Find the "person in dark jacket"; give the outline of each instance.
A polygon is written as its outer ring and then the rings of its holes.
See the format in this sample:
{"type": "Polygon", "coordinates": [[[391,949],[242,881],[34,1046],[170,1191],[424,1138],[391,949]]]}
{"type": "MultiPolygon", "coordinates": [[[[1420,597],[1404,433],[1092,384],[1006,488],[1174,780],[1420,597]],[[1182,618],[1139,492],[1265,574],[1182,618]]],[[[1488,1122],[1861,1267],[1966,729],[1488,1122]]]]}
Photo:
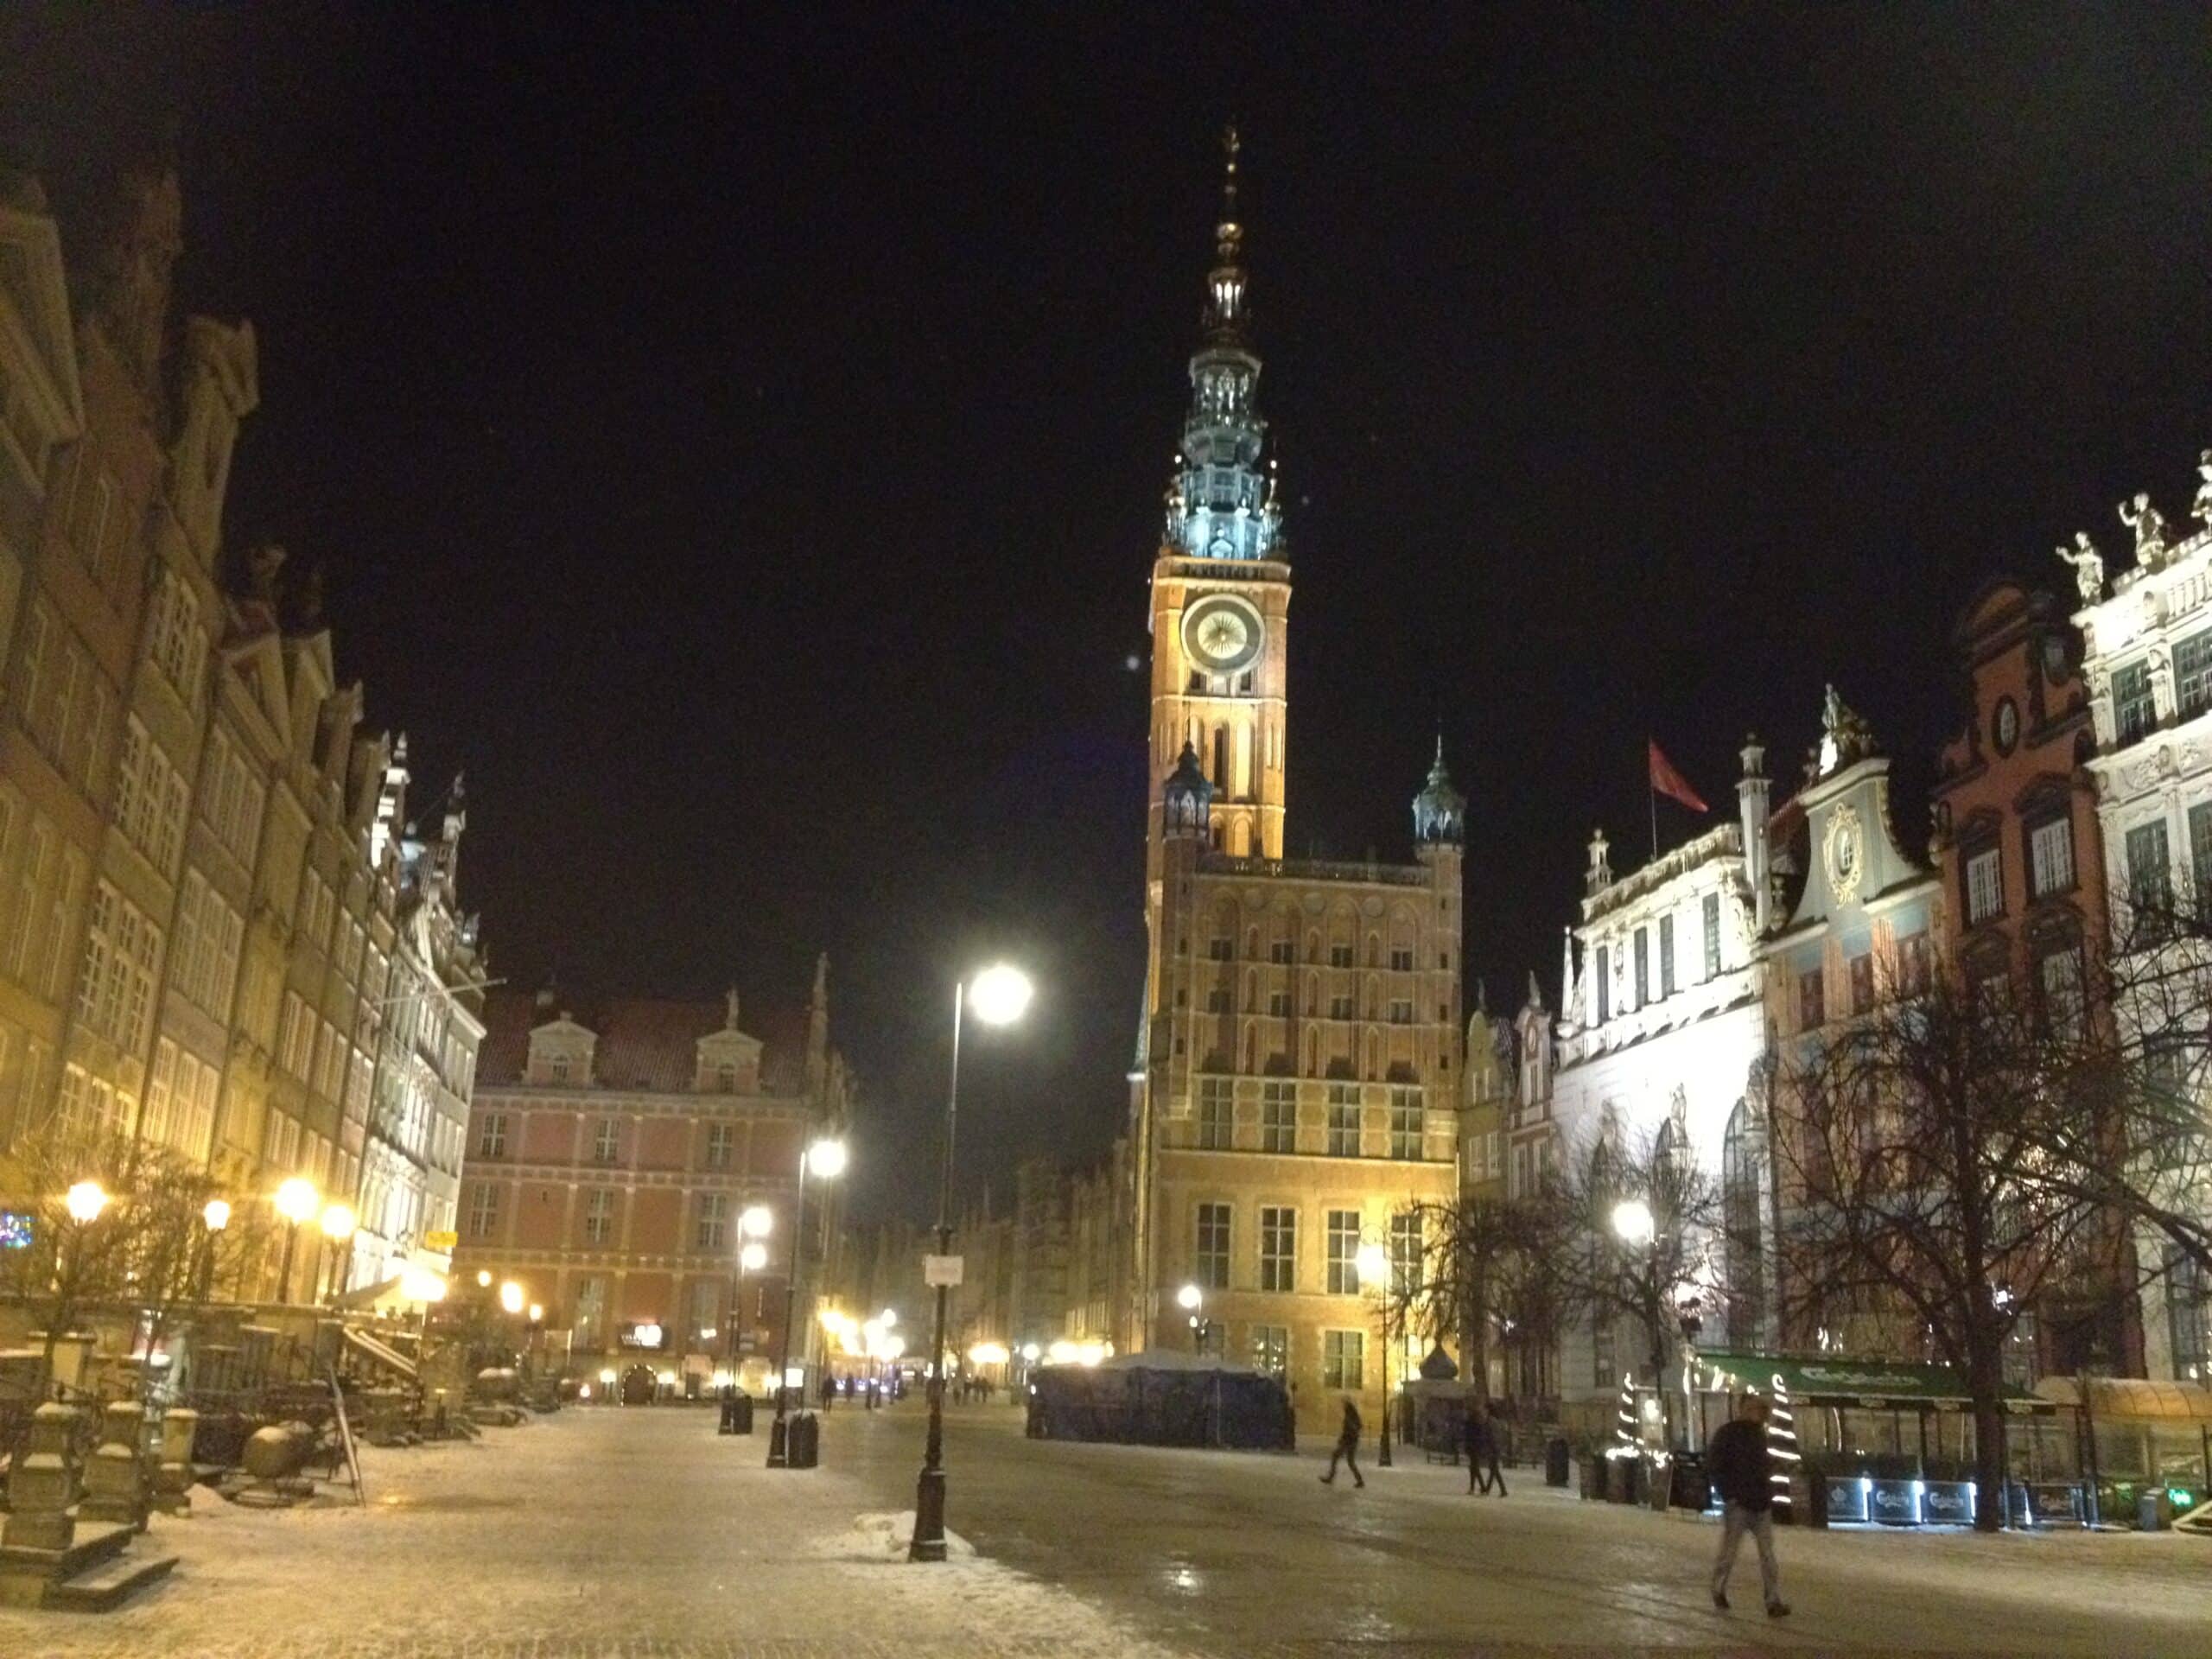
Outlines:
{"type": "Polygon", "coordinates": [[[1352,1400],[1348,1396],[1343,1401],[1343,1414],[1338,1438],[1330,1457],[1328,1472],[1320,1478],[1324,1484],[1332,1484],[1340,1458],[1349,1468],[1357,1485],[1363,1490],[1364,1481],[1357,1464],[1356,1455],[1363,1427],[1363,1421],[1352,1400]]]}
{"type": "Polygon", "coordinates": [[[1723,1503],[1723,1532],[1711,1584],[1715,1607],[1728,1610],[1727,1583],[1745,1530],[1751,1532],[1757,1545],[1766,1611],[1770,1617],[1785,1617],[1790,1609],[1781,1599],[1773,1535],[1773,1461],[1767,1438],[1768,1402],[1755,1394],[1742,1399],[1737,1417],[1715,1432],[1707,1453],[1708,1474],[1723,1503]]]}
{"type": "Polygon", "coordinates": [[[1497,1423],[1490,1413],[1486,1399],[1478,1395],[1471,1397],[1462,1426],[1463,1447],[1468,1462],[1470,1495],[1489,1492],[1494,1482],[1498,1496],[1508,1496],[1499,1465],[1499,1440],[1497,1423]]]}

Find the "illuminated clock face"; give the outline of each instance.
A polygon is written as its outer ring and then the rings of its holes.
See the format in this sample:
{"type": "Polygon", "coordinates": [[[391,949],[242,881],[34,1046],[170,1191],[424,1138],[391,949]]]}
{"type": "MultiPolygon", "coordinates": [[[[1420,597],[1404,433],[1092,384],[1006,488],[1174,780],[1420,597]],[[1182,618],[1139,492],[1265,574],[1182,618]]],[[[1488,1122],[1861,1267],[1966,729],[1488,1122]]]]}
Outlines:
{"type": "Polygon", "coordinates": [[[2000,699],[1996,708],[1993,724],[1993,736],[1996,748],[2001,756],[2009,756],[2013,751],[2018,740],[2019,721],[2018,705],[2010,696],[2000,699]]]}
{"type": "Polygon", "coordinates": [[[1863,874],[1864,840],[1862,829],[1857,811],[1847,804],[1838,808],[1831,820],[1826,848],[1828,876],[1834,896],[1840,902],[1850,902],[1858,892],[1863,874]]]}
{"type": "Polygon", "coordinates": [[[1262,625],[1258,615],[1240,601],[1217,596],[1200,601],[1185,613],[1183,627],[1185,647],[1193,660],[1208,671],[1217,673],[1235,672],[1250,664],[1258,656],[1262,640],[1262,625]]]}

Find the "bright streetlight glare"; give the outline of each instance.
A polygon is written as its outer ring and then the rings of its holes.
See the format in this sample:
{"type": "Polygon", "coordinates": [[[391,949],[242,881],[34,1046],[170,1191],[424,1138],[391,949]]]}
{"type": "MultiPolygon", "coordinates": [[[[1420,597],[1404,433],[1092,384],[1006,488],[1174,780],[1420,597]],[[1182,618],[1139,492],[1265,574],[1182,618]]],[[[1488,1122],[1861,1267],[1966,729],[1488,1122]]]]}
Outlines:
{"type": "Polygon", "coordinates": [[[222,1198],[210,1198],[203,1209],[203,1223],[210,1232],[219,1232],[226,1229],[232,1215],[232,1205],[222,1198]]]}
{"type": "Polygon", "coordinates": [[[982,969],[969,984],[966,994],[967,1005],[976,1018],[987,1025],[1003,1026],[1020,1019],[1034,994],[1031,980],[1019,969],[1002,963],[982,969]]]}
{"type": "Polygon", "coordinates": [[[1380,1243],[1370,1242],[1360,1244],[1355,1254],[1354,1265],[1361,1285],[1380,1287],[1388,1278],[1390,1264],[1386,1252],[1380,1243]]]}
{"type": "Polygon", "coordinates": [[[886,1307],[880,1315],[881,1323],[887,1329],[895,1328],[899,1322],[896,1310],[886,1307]]]}
{"type": "Polygon", "coordinates": [[[755,1240],[746,1243],[740,1249],[739,1259],[741,1267],[747,1272],[758,1272],[766,1265],[767,1251],[766,1245],[755,1240]]]}
{"type": "Polygon", "coordinates": [[[98,1181],[84,1180],[74,1184],[67,1190],[65,1201],[67,1212],[73,1220],[81,1224],[88,1224],[98,1218],[109,1203],[109,1195],[98,1181]]]}
{"type": "Polygon", "coordinates": [[[312,1182],[296,1175],[281,1184],[275,1196],[275,1207],[279,1216],[296,1227],[314,1216],[320,1204],[320,1195],[312,1182]]]}
{"type": "Polygon", "coordinates": [[[488,1288],[492,1283],[492,1275],[488,1269],[480,1269],[476,1275],[476,1282],[480,1288],[488,1288]]]}
{"type": "Polygon", "coordinates": [[[1203,1297],[1200,1287],[1194,1283],[1187,1283],[1181,1287],[1177,1294],[1177,1300],[1179,1306],[1186,1311],[1195,1311],[1201,1304],[1203,1297]]]}
{"type": "Polygon", "coordinates": [[[325,1235],[334,1242],[342,1242],[350,1237],[356,1230],[357,1218],[352,1208],[341,1203],[333,1203],[323,1211],[321,1219],[321,1227],[325,1235]]]}
{"type": "MultiPolygon", "coordinates": [[[[532,1324],[542,1322],[544,1313],[543,1305],[531,1303],[528,1310],[528,1316],[532,1324]]],[[[713,1332],[709,1332],[702,1333],[710,1338],[713,1332]]]]}
{"type": "Polygon", "coordinates": [[[849,1154],[845,1143],[840,1140],[826,1138],[813,1143],[807,1154],[807,1167],[817,1179],[829,1179],[842,1175],[847,1166],[849,1154]]]}
{"type": "Polygon", "coordinates": [[[1026,1363],[1034,1364],[1039,1357],[1041,1350],[1035,1342],[1024,1344],[1020,1351],[1021,1357],[1026,1363]]]}
{"type": "Polygon", "coordinates": [[[744,1209],[739,1219],[739,1233],[741,1237],[754,1239],[764,1238],[769,1235],[773,1227],[773,1213],[766,1205],[754,1205],[744,1209]]]}
{"type": "Polygon", "coordinates": [[[515,1281],[508,1281],[500,1285],[499,1300],[503,1308],[511,1314],[521,1313],[524,1301],[524,1294],[522,1287],[515,1281]]]}
{"type": "Polygon", "coordinates": [[[1641,1198],[1627,1198],[1617,1203],[1611,1213],[1611,1224],[1617,1235],[1625,1243],[1632,1246],[1643,1246],[1651,1242],[1656,1233],[1655,1220],[1649,1205],[1641,1198]]]}

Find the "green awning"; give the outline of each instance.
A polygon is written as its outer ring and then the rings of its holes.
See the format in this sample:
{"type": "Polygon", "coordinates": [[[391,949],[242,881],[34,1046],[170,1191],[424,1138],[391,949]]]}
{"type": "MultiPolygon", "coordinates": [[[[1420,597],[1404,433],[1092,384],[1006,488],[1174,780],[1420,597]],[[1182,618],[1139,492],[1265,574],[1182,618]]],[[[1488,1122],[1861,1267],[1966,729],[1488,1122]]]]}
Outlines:
{"type": "MultiPolygon", "coordinates": [[[[1697,1353],[1700,1386],[1770,1391],[1777,1386],[1793,1402],[1835,1407],[1860,1407],[1874,1409],[1962,1409],[1970,1403],[1963,1377],[1954,1368],[1940,1363],[1834,1356],[1783,1356],[1711,1351],[1697,1353]]],[[[2048,1413],[2056,1409],[2050,1402],[2008,1385],[2002,1393],[2005,1410],[2017,1413],[2048,1413]]]]}

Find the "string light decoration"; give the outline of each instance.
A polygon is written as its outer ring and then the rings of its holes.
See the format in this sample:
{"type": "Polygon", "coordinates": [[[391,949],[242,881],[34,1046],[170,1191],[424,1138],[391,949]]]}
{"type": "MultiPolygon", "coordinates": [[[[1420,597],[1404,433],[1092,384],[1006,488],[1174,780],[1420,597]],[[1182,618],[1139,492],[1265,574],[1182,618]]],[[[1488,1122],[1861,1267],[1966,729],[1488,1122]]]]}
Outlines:
{"type": "Polygon", "coordinates": [[[1773,1471],[1770,1478],[1775,1488],[1774,1504],[1777,1510],[1787,1511],[1790,1509],[1790,1481],[1802,1460],[1787,1388],[1780,1373],[1773,1375],[1768,1426],[1769,1450],[1777,1463],[1788,1465],[1773,1471]]]}

